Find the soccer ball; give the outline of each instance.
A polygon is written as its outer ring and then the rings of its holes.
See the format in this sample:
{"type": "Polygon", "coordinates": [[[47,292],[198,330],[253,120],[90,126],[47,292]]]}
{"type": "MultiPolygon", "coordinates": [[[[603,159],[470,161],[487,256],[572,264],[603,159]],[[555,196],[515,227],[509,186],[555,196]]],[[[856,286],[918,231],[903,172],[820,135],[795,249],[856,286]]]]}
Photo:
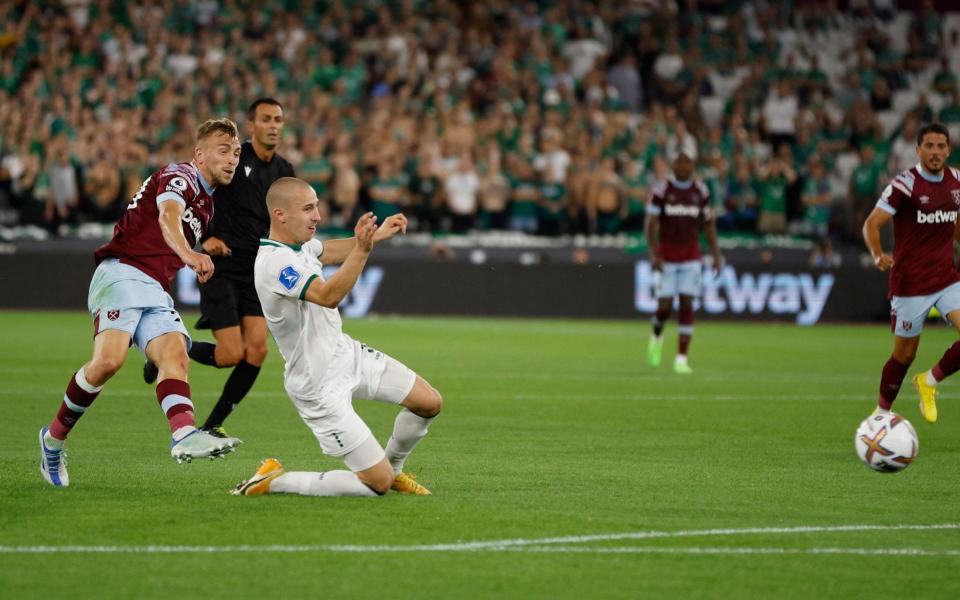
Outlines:
{"type": "Polygon", "coordinates": [[[860,459],[869,467],[877,471],[889,473],[902,471],[914,461],[918,453],[919,443],[916,431],[909,421],[894,413],[879,415],[873,415],[864,420],[857,429],[855,436],[855,448],[860,459]]]}

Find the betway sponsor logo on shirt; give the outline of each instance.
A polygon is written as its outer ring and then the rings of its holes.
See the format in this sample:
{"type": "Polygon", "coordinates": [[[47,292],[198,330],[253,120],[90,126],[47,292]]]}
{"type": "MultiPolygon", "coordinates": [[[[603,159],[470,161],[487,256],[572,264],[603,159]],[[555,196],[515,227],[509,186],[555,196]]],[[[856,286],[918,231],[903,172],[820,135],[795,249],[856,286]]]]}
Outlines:
{"type": "MultiPolygon", "coordinates": [[[[702,294],[695,302],[695,307],[712,314],[753,314],[772,313],[776,315],[794,315],[798,325],[813,325],[818,321],[826,304],[835,281],[834,275],[830,273],[823,274],[774,272],[746,273],[738,274],[734,268],[728,264],[716,276],[711,268],[704,267],[702,281],[702,294]]],[[[635,266],[635,307],[638,312],[651,313],[656,311],[658,302],[656,286],[657,278],[649,262],[640,260],[635,266]]]]}
{"type": "Polygon", "coordinates": [[[926,213],[925,212],[917,211],[917,222],[920,224],[957,223],[958,211],[950,211],[938,210],[926,213]]]}
{"type": "Polygon", "coordinates": [[[668,216],[675,216],[698,217],[700,213],[700,207],[694,205],[672,204],[664,204],[664,213],[668,216]]]}
{"type": "Polygon", "coordinates": [[[181,218],[183,222],[187,223],[193,233],[196,240],[200,240],[202,233],[202,225],[200,220],[194,213],[192,207],[188,207],[183,213],[181,218]]]}

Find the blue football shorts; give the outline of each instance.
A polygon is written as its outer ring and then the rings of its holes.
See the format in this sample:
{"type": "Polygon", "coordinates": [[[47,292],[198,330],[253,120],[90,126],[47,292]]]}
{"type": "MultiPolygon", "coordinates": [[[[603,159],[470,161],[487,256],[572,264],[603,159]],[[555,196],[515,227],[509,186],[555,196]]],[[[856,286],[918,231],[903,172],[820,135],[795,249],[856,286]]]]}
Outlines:
{"type": "Polygon", "coordinates": [[[694,260],[678,263],[664,262],[657,287],[657,297],[662,298],[672,298],[678,294],[695,297],[700,297],[703,266],[699,260],[694,260]]]}
{"type": "Polygon", "coordinates": [[[891,302],[891,323],[895,336],[910,338],[919,336],[923,328],[924,322],[932,308],[935,306],[944,319],[951,311],[960,310],[960,281],[929,295],[903,297],[893,296],[891,302]]]}
{"type": "Polygon", "coordinates": [[[185,338],[189,349],[191,340],[179,314],[174,308],[173,299],[158,282],[135,267],[121,263],[116,259],[105,259],[97,268],[91,281],[88,296],[88,309],[94,320],[94,336],[105,330],[121,330],[131,335],[133,343],[144,353],[147,345],[152,339],[171,332],[181,333],[185,338]]]}

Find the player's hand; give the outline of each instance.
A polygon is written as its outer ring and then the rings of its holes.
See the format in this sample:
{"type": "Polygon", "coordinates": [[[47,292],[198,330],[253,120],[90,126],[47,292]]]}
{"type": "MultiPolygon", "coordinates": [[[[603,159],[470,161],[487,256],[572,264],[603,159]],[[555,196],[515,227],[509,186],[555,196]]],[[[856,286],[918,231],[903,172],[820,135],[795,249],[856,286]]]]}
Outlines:
{"type": "Polygon", "coordinates": [[[655,271],[662,271],[663,266],[663,262],[661,257],[657,256],[652,256],[651,261],[652,269],[655,271]]]}
{"type": "Polygon", "coordinates": [[[873,258],[874,262],[877,269],[881,271],[887,271],[893,266],[894,262],[891,256],[885,253],[873,258]]]}
{"type": "Polygon", "coordinates": [[[378,243],[382,241],[390,239],[399,233],[406,234],[408,220],[403,214],[399,213],[386,218],[374,235],[373,242],[378,243]]]}
{"type": "Polygon", "coordinates": [[[184,263],[196,273],[200,283],[206,283],[210,278],[214,271],[214,266],[211,257],[206,254],[190,251],[184,259],[184,263]]]}
{"type": "Polygon", "coordinates": [[[713,265],[712,267],[714,274],[718,276],[720,272],[725,265],[725,259],[722,254],[718,253],[713,256],[713,265]]]}
{"type": "Polygon", "coordinates": [[[374,241],[374,236],[377,230],[376,219],[372,212],[368,212],[361,216],[356,225],[354,230],[357,247],[364,251],[371,252],[374,241]]]}
{"type": "Polygon", "coordinates": [[[229,256],[232,254],[232,250],[225,243],[222,239],[212,236],[202,242],[203,249],[211,256],[229,256]]]}

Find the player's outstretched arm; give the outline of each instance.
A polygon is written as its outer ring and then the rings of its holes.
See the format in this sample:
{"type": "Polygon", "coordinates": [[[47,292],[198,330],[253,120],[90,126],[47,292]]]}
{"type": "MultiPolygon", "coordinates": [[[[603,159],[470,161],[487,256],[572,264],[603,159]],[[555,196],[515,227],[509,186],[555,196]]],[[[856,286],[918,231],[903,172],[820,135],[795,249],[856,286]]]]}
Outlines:
{"type": "Polygon", "coordinates": [[[214,267],[211,258],[205,254],[194,252],[184,236],[181,223],[181,217],[184,211],[183,207],[178,203],[172,200],[159,203],[159,224],[164,240],[174,253],[190,268],[196,272],[200,283],[205,283],[213,273],[214,267]]]}
{"type": "Polygon", "coordinates": [[[714,218],[710,218],[703,223],[704,231],[706,236],[713,260],[713,272],[718,275],[724,264],[724,258],[719,249],[716,226],[716,222],[714,218]]]}
{"type": "Polygon", "coordinates": [[[863,237],[868,250],[873,258],[876,267],[881,271],[886,271],[893,266],[893,259],[890,255],[883,252],[880,239],[880,229],[892,219],[891,214],[879,208],[875,207],[868,216],[863,226],[862,231],[863,237]]]}
{"type": "MultiPolygon", "coordinates": [[[[322,260],[323,264],[340,264],[345,261],[347,257],[356,245],[356,237],[351,237],[324,241],[322,260]]],[[[386,218],[382,225],[376,228],[373,239],[374,244],[390,239],[399,234],[405,234],[408,222],[406,217],[400,213],[386,218]]]]}
{"type": "Polygon", "coordinates": [[[662,269],[662,261],[659,255],[657,247],[659,232],[659,220],[658,216],[648,212],[645,224],[645,235],[647,242],[649,254],[652,266],[656,270],[662,269]]]}
{"type": "MultiPolygon", "coordinates": [[[[335,308],[346,296],[352,289],[363,270],[373,246],[373,237],[376,230],[375,218],[372,213],[367,213],[361,217],[355,228],[355,237],[348,240],[335,240],[339,242],[352,242],[352,248],[342,262],[342,266],[327,280],[322,282],[320,278],[312,280],[303,299],[328,308],[335,308]]],[[[325,248],[324,257],[328,252],[325,248]]]]}
{"type": "Polygon", "coordinates": [[[407,218],[402,214],[398,213],[387,217],[381,225],[375,231],[373,237],[374,244],[391,239],[398,234],[405,234],[407,227],[407,218]]]}

